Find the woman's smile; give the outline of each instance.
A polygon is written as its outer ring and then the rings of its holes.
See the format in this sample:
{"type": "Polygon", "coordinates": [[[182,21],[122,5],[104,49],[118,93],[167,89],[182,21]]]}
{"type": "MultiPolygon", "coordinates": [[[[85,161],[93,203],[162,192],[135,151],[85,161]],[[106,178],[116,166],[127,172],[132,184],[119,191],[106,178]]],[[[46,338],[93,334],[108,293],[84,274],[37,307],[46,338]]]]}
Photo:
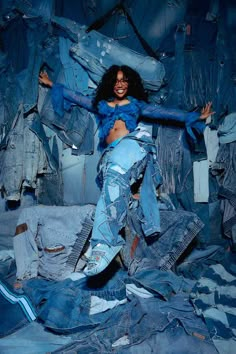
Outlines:
{"type": "Polygon", "coordinates": [[[125,77],[123,72],[122,71],[118,71],[117,76],[116,82],[114,86],[114,93],[117,99],[122,99],[127,96],[128,90],[128,81],[125,77]]]}

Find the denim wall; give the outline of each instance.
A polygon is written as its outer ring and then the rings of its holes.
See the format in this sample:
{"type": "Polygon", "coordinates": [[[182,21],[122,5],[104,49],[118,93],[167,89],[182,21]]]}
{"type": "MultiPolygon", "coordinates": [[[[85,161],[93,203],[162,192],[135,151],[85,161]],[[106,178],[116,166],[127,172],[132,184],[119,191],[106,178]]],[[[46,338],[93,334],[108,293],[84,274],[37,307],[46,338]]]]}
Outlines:
{"type": "Polygon", "coordinates": [[[143,58],[151,57],[150,60],[139,66],[139,70],[150,93],[150,97],[155,102],[188,110],[200,109],[208,100],[212,100],[216,113],[210,125],[211,130],[216,130],[226,114],[235,111],[236,66],[235,41],[236,5],[234,1],[213,0],[201,1],[172,0],[162,1],[151,0],[147,2],[127,0],[121,2],[116,0],[27,0],[3,0],[0,4],[0,136],[0,186],[2,193],[0,204],[0,209],[13,208],[38,203],[60,205],[65,204],[96,203],[99,193],[95,183],[96,167],[99,156],[97,149],[97,129],[94,117],[81,109],[73,108],[72,113],[59,122],[53,114],[48,90],[38,86],[38,73],[43,68],[47,69],[53,80],[86,93],[90,93],[107,66],[117,61],[130,65],[134,59],[141,62],[143,58]],[[113,51],[99,49],[98,45],[94,46],[95,41],[104,44],[111,39],[113,51]],[[147,75],[156,75],[154,86],[151,86],[147,75]],[[88,68],[83,58],[90,60],[88,68]],[[116,49],[117,56],[112,55],[116,49]]]}

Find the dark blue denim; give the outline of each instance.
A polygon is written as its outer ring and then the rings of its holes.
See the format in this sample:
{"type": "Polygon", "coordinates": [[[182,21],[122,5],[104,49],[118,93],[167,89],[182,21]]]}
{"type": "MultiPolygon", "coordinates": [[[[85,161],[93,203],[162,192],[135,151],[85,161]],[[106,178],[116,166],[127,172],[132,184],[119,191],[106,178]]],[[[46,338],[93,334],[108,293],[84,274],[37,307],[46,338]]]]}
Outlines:
{"type": "Polygon", "coordinates": [[[196,213],[204,224],[204,226],[197,236],[198,245],[204,247],[210,242],[209,221],[209,208],[207,203],[195,203],[194,198],[193,189],[194,185],[193,180],[193,164],[192,155],[184,133],[180,128],[174,127],[168,127],[160,126],[158,133],[158,149],[159,153],[158,160],[162,171],[163,183],[161,190],[169,195],[176,208],[190,211],[196,213]],[[167,141],[171,143],[168,144],[164,143],[167,141]],[[166,164],[166,160],[171,163],[166,164]]]}
{"type": "MultiPolygon", "coordinates": [[[[78,353],[89,354],[98,354],[102,353],[107,354],[141,354],[145,353],[147,354],[151,353],[166,354],[216,354],[218,353],[213,344],[200,340],[196,337],[187,335],[183,328],[179,325],[178,321],[174,321],[162,332],[157,332],[139,343],[131,345],[122,345],[106,349],[107,347],[95,335],[91,336],[89,341],[82,340],[73,342],[62,347],[58,350],[57,350],[52,353],[74,354],[78,353]]],[[[126,341],[126,335],[123,340],[126,341]]]]}
{"type": "Polygon", "coordinates": [[[8,70],[7,60],[6,62],[3,57],[5,56],[1,55],[1,69],[0,84],[0,88],[2,99],[2,104],[4,108],[5,113],[3,119],[4,128],[5,132],[5,138],[1,141],[0,145],[0,149],[6,148],[8,134],[11,128],[16,115],[18,110],[18,108],[22,98],[22,94],[20,86],[17,81],[17,78],[12,70],[8,70]]]}
{"type": "MultiPolygon", "coordinates": [[[[1,35],[4,48],[7,48],[7,51],[4,52],[7,53],[8,63],[10,63],[14,69],[16,75],[27,67],[28,57],[28,49],[26,35],[24,20],[22,18],[19,13],[18,13],[13,10],[10,14],[11,19],[5,23],[5,27],[1,35]]],[[[2,18],[2,12],[1,15],[2,18]]]]}
{"type": "MultiPolygon", "coordinates": [[[[89,337],[82,339],[79,333],[73,337],[81,340],[76,340],[60,349],[62,353],[77,353],[81,352],[86,353],[120,353],[133,353],[135,349],[142,353],[138,348],[142,349],[147,348],[150,350],[148,343],[152,342],[150,338],[155,338],[159,344],[161,349],[160,353],[175,353],[174,341],[179,333],[181,338],[185,339],[185,350],[187,350],[187,343],[195,343],[198,349],[198,353],[217,353],[211,341],[206,327],[203,321],[197,318],[190,303],[183,297],[175,298],[173,295],[173,301],[166,302],[156,298],[146,299],[131,298],[129,303],[125,305],[125,310],[121,314],[122,307],[118,308],[116,313],[114,314],[112,323],[107,322],[99,327],[89,337]],[[123,345],[117,343],[123,338],[123,345]]],[[[180,354],[180,343],[178,342],[176,350],[180,354]]],[[[159,353],[159,348],[153,351],[159,353]]],[[[195,347],[194,351],[189,353],[196,353],[195,347]]]]}
{"type": "Polygon", "coordinates": [[[113,352],[120,354],[141,354],[145,353],[147,354],[151,353],[166,354],[217,354],[218,352],[212,343],[206,342],[200,339],[196,336],[190,336],[185,332],[184,328],[180,326],[178,320],[172,322],[164,332],[159,332],[153,335],[140,343],[130,346],[120,347],[113,352]]]}
{"type": "Polygon", "coordinates": [[[51,150],[49,144],[44,128],[40,121],[40,117],[38,113],[35,113],[33,117],[32,124],[31,122],[30,128],[37,136],[41,142],[43,146],[45,153],[46,153],[49,164],[52,169],[52,170],[57,171],[59,167],[59,162],[57,156],[55,156],[53,155],[51,150]]]}
{"type": "Polygon", "coordinates": [[[36,319],[36,315],[35,311],[29,301],[25,295],[19,295],[12,289],[11,289],[10,285],[2,281],[0,283],[0,309],[1,313],[0,330],[0,337],[6,336],[16,331],[22,327],[27,325],[30,322],[36,319]]]}
{"type": "Polygon", "coordinates": [[[219,184],[219,189],[218,194],[221,201],[221,207],[223,218],[222,223],[224,236],[225,235],[230,241],[234,250],[236,246],[235,234],[236,214],[236,182],[235,184],[236,176],[236,142],[234,141],[226,144],[221,144],[217,154],[215,162],[212,166],[211,173],[216,176],[219,184]]]}
{"type": "Polygon", "coordinates": [[[40,0],[40,2],[36,0],[27,1],[23,0],[15,0],[14,3],[14,7],[19,11],[25,15],[25,16],[35,18],[40,17],[41,19],[42,17],[45,22],[49,20],[52,14],[53,8],[53,1],[51,0],[40,0]]]}
{"type": "Polygon", "coordinates": [[[179,108],[184,108],[184,57],[183,52],[185,43],[186,35],[186,29],[184,24],[181,24],[177,27],[174,39],[175,39],[175,52],[173,69],[171,81],[171,88],[167,98],[166,103],[173,105],[179,108]]]}
{"type": "Polygon", "coordinates": [[[189,279],[196,279],[196,280],[200,279],[209,266],[213,264],[221,263],[225,256],[225,248],[219,245],[210,245],[203,250],[201,249],[193,249],[177,266],[175,270],[178,275],[182,275],[189,279]]]}
{"type": "MultiPolygon", "coordinates": [[[[122,300],[126,299],[126,292],[125,285],[123,281],[124,274],[119,272],[110,279],[105,277],[103,280],[97,278],[90,280],[85,279],[74,281],[69,279],[59,282],[48,281],[43,279],[31,279],[23,282],[23,287],[25,292],[38,310],[38,318],[43,321],[44,326],[60,333],[84,332],[86,333],[91,331],[91,329],[108,320],[113,321],[114,309],[101,313],[90,315],[89,313],[91,302],[91,296],[96,296],[107,301],[116,300],[122,300]]],[[[123,308],[124,305],[118,306],[123,308]]]]}
{"type": "Polygon", "coordinates": [[[38,94],[38,76],[41,67],[43,63],[43,56],[44,52],[43,50],[42,43],[47,37],[47,26],[41,20],[36,26],[36,20],[28,19],[24,21],[28,27],[26,33],[27,37],[28,53],[29,57],[28,58],[27,69],[25,73],[25,82],[23,90],[23,110],[25,115],[30,111],[37,106],[38,94]],[[33,26],[30,25],[33,23],[33,26]]]}
{"type": "Polygon", "coordinates": [[[143,268],[145,269],[139,271],[132,276],[131,276],[125,281],[128,283],[133,283],[140,287],[144,288],[150,292],[155,296],[159,296],[166,300],[170,299],[173,293],[178,293],[182,292],[189,293],[194,285],[195,282],[176,275],[176,274],[170,271],[162,271],[155,268],[151,268],[147,269],[143,268]]]}

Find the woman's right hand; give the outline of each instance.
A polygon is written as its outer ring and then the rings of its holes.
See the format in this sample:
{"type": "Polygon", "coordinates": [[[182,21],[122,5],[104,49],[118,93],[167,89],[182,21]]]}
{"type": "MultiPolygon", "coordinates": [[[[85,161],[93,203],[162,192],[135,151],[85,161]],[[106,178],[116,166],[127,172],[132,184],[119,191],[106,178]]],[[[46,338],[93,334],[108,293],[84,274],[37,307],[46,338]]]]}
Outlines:
{"type": "Polygon", "coordinates": [[[212,102],[209,102],[202,108],[200,118],[201,120],[205,120],[206,122],[206,120],[209,116],[214,114],[216,112],[212,111],[212,102]]]}
{"type": "Polygon", "coordinates": [[[40,71],[39,78],[39,83],[44,85],[48,87],[52,87],[53,85],[53,83],[48,76],[47,72],[46,71],[42,71],[41,73],[40,71]]]}

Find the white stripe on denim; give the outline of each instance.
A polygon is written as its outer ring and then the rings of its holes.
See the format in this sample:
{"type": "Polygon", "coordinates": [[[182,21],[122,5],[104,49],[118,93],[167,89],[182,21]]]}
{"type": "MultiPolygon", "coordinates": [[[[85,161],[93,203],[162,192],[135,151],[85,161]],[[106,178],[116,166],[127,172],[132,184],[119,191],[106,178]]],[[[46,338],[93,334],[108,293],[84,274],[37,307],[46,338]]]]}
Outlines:
{"type": "Polygon", "coordinates": [[[26,315],[29,321],[34,321],[36,318],[37,317],[35,311],[32,306],[29,300],[23,295],[17,295],[10,292],[5,285],[0,282],[0,291],[5,298],[10,302],[13,304],[15,303],[19,303],[19,304],[26,315]]]}

